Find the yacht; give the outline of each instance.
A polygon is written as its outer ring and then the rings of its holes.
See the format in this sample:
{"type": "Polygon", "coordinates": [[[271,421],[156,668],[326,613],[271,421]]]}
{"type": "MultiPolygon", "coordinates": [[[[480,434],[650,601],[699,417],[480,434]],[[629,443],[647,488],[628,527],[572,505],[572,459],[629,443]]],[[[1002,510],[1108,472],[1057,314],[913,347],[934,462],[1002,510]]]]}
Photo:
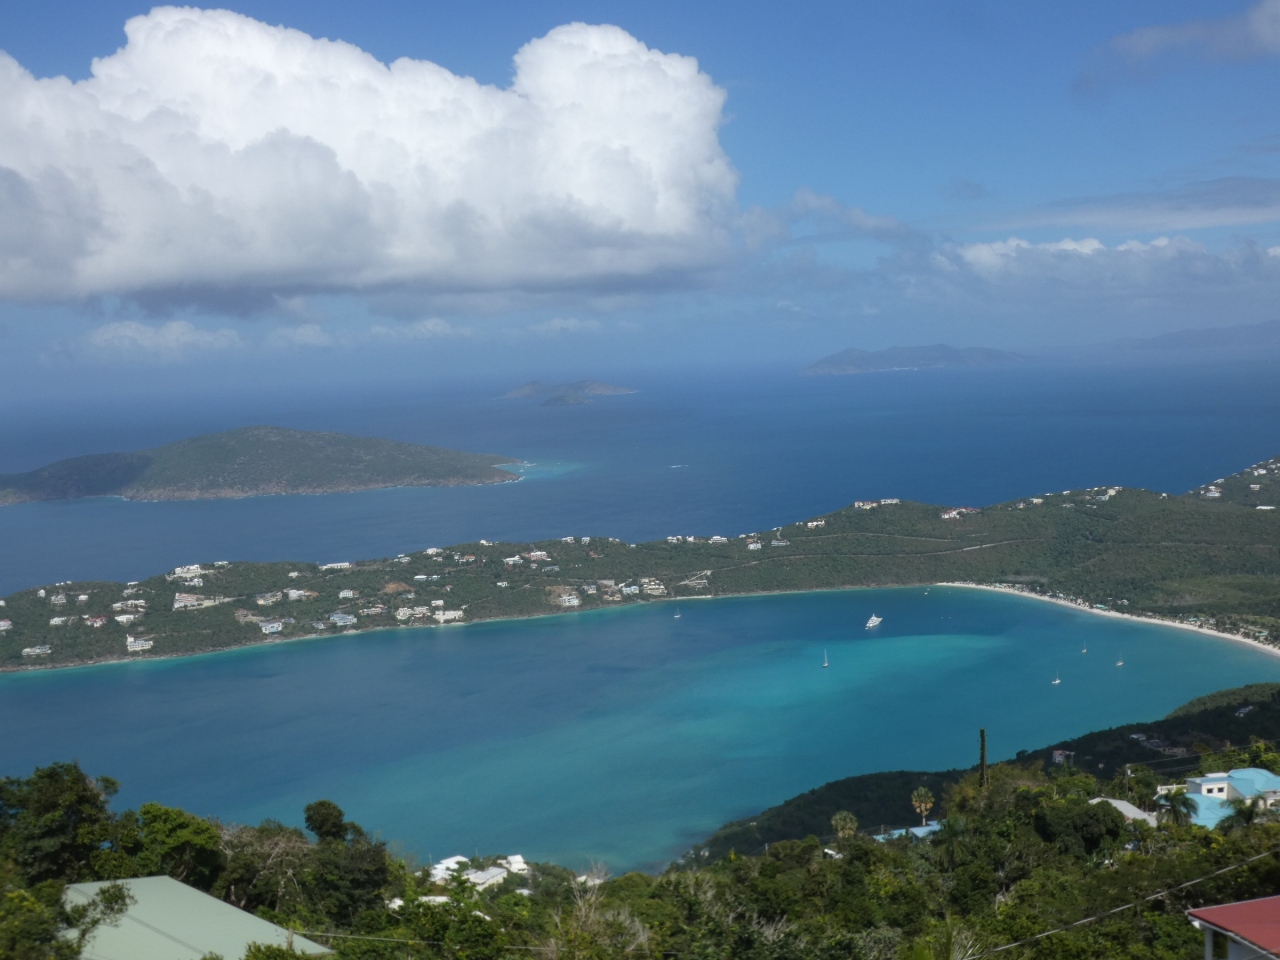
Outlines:
{"type": "Polygon", "coordinates": [[[1054,685],[1059,685],[1060,683],[1060,677],[1059,675],[1055,675],[1055,679],[1051,682],[1053,686],[1054,685]]]}
{"type": "Polygon", "coordinates": [[[824,661],[822,667],[825,669],[829,667],[829,661],[827,656],[827,652],[824,648],[824,661]]]}
{"type": "Polygon", "coordinates": [[[681,615],[678,607],[674,615],[674,618],[680,619],[681,615]]]}
{"type": "Polygon", "coordinates": [[[866,624],[866,629],[870,629],[876,626],[882,622],[883,618],[876,615],[872,614],[866,624]]]}
{"type": "Polygon", "coordinates": [[[1116,666],[1119,667],[1124,665],[1124,662],[1123,657],[1116,662],[1116,666]]]}

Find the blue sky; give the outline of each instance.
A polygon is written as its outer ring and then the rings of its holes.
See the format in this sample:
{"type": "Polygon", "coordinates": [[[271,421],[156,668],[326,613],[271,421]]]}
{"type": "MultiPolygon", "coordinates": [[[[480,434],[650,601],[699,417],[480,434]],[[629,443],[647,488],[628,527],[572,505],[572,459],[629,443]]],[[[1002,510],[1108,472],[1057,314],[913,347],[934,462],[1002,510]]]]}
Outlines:
{"type": "Polygon", "coordinates": [[[0,46],[10,58],[0,82],[0,241],[0,357],[8,390],[48,389],[62,377],[103,390],[304,369],[336,371],[353,381],[418,370],[593,373],[606,366],[800,363],[836,349],[943,341],[1029,350],[1177,329],[1271,320],[1280,286],[1280,126],[1275,93],[1280,61],[1280,2],[1027,5],[984,3],[817,4],[242,2],[228,15],[120,3],[54,0],[0,8],[0,46]]]}

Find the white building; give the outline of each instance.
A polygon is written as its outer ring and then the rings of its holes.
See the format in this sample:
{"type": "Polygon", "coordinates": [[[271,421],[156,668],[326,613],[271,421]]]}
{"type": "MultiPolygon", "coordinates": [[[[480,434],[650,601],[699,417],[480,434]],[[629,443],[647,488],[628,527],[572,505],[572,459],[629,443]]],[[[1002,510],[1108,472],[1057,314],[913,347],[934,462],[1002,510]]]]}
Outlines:
{"type": "Polygon", "coordinates": [[[453,873],[463,865],[469,863],[469,858],[461,856],[453,856],[439,861],[430,868],[430,878],[432,882],[438,883],[447,881],[453,873]]]}

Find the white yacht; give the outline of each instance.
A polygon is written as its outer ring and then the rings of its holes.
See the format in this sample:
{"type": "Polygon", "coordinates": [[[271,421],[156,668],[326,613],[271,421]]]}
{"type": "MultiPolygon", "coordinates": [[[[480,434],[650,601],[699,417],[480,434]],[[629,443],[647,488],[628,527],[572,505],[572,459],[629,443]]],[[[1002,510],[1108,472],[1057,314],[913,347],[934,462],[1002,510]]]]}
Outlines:
{"type": "Polygon", "coordinates": [[[829,667],[829,663],[827,655],[827,651],[824,649],[824,661],[822,667],[825,669],[829,667]]]}
{"type": "Polygon", "coordinates": [[[870,629],[876,626],[882,622],[883,618],[873,614],[868,620],[866,624],[866,629],[870,629]]]}

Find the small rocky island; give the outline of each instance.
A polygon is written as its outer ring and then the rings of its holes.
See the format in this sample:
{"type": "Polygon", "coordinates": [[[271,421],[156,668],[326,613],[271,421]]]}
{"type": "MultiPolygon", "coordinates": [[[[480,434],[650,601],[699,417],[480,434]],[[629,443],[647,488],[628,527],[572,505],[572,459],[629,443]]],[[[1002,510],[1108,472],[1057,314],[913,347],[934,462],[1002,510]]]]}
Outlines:
{"type": "Polygon", "coordinates": [[[446,486],[514,481],[519,477],[499,465],[519,462],[508,457],[469,453],[391,440],[263,426],[256,426],[200,436],[137,452],[94,454],[66,459],[26,473],[0,474],[0,505],[40,500],[55,500],[115,495],[134,500],[179,500],[229,498],[275,494],[322,494],[402,486],[446,486]]]}
{"type": "Polygon", "coordinates": [[[803,370],[802,374],[808,376],[858,374],[885,371],[948,368],[972,368],[1010,365],[1027,361],[1028,357],[1014,353],[987,348],[957,348],[944,344],[916,347],[893,347],[877,351],[868,351],[852,348],[825,357],[803,370]]]}
{"type": "Polygon", "coordinates": [[[592,397],[630,394],[639,392],[633,388],[615,385],[592,380],[583,380],[571,383],[551,385],[536,381],[532,381],[505,394],[503,399],[520,399],[541,400],[543,406],[557,406],[578,405],[592,402],[592,397]]]}

